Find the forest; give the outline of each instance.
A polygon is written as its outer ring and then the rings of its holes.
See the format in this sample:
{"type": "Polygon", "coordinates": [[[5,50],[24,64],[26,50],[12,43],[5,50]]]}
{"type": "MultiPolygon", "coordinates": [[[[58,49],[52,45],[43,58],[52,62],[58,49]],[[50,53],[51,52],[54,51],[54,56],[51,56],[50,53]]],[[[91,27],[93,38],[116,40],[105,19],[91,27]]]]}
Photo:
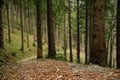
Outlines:
{"type": "Polygon", "coordinates": [[[120,80],[120,35],[120,0],[0,0],[0,80],[120,80]]]}

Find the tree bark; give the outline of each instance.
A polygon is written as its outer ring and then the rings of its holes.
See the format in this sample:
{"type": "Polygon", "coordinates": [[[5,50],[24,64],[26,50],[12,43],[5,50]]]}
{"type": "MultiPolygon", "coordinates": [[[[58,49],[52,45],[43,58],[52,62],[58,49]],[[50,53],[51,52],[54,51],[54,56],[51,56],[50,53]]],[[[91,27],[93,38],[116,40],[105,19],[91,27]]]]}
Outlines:
{"type": "Polygon", "coordinates": [[[37,58],[42,58],[43,56],[42,42],[42,36],[41,23],[41,0],[37,0],[37,8],[36,6],[37,10],[37,58]]]}
{"type": "Polygon", "coordinates": [[[80,17],[79,6],[79,0],[77,0],[77,61],[79,64],[80,60],[80,34],[79,21],[80,17]]]}
{"type": "Polygon", "coordinates": [[[14,12],[14,6],[11,2],[11,8],[12,6],[11,13],[11,18],[12,22],[11,23],[11,31],[14,32],[14,15],[15,17],[14,12]]]}
{"type": "Polygon", "coordinates": [[[117,68],[119,68],[120,70],[120,0],[117,0],[117,68]]]}
{"type": "Polygon", "coordinates": [[[24,36],[23,23],[23,5],[22,7],[23,3],[22,5],[23,0],[21,0],[20,7],[20,20],[21,32],[21,51],[24,51],[24,36]]]}
{"type": "Polygon", "coordinates": [[[3,28],[2,15],[2,10],[3,4],[3,0],[0,0],[0,48],[4,48],[4,39],[3,32],[3,28]]]}
{"type": "Polygon", "coordinates": [[[53,15],[52,10],[52,0],[47,0],[47,20],[48,34],[48,57],[54,58],[56,54],[55,46],[54,33],[53,21],[53,17],[52,13],[53,15]]]}
{"type": "Polygon", "coordinates": [[[105,66],[106,65],[105,61],[106,57],[106,53],[105,40],[104,24],[104,0],[93,0],[93,12],[94,10],[93,17],[93,34],[92,38],[93,36],[92,44],[92,48],[90,56],[90,62],[94,64],[97,64],[101,66],[105,66]]]}
{"type": "Polygon", "coordinates": [[[89,30],[88,26],[89,28],[88,23],[88,18],[89,14],[88,9],[89,2],[90,1],[86,0],[86,19],[85,28],[86,26],[85,31],[85,64],[88,64],[88,28],[89,30]]]}
{"type": "Polygon", "coordinates": [[[69,24],[69,43],[70,55],[70,62],[73,62],[72,49],[72,40],[71,27],[71,3],[70,5],[71,1],[69,0],[68,1],[68,16],[69,20],[68,18],[69,24]]]}
{"type": "Polygon", "coordinates": [[[8,28],[8,42],[11,43],[11,38],[10,27],[10,23],[9,19],[10,21],[9,16],[9,0],[6,0],[6,6],[7,12],[7,16],[8,28]]]}
{"type": "Polygon", "coordinates": [[[64,10],[63,8],[64,12],[64,60],[67,60],[67,31],[66,18],[66,9],[65,0],[64,1],[64,10]]]}

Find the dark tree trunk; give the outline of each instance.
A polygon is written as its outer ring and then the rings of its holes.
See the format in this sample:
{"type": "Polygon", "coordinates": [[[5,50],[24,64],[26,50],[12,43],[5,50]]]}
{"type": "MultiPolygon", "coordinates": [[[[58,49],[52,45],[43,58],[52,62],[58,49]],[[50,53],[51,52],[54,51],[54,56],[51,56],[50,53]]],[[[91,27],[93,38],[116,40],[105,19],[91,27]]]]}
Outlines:
{"type": "Polygon", "coordinates": [[[22,5],[23,0],[21,0],[20,9],[20,20],[21,32],[21,51],[24,51],[24,36],[23,23],[23,5],[22,7],[23,3],[22,5]]]}
{"type": "Polygon", "coordinates": [[[92,50],[91,52],[93,45],[92,47],[93,34],[93,0],[90,0],[88,7],[89,5],[89,32],[88,30],[89,34],[89,64],[90,62],[90,55],[92,54],[92,50]]]}
{"type": "Polygon", "coordinates": [[[2,16],[2,12],[3,0],[0,0],[0,48],[4,48],[4,44],[3,31],[3,27],[2,16]]]}
{"type": "Polygon", "coordinates": [[[79,0],[77,0],[77,61],[79,64],[80,60],[80,34],[79,21],[80,16],[78,15],[80,15],[79,8],[79,0]]]}
{"type": "Polygon", "coordinates": [[[47,0],[47,20],[48,34],[48,57],[55,57],[56,53],[55,46],[54,33],[53,21],[52,8],[52,0],[47,0]]]}
{"type": "Polygon", "coordinates": [[[71,28],[71,2],[72,1],[68,0],[68,15],[69,27],[69,43],[70,55],[70,62],[73,62],[72,51],[72,41],[71,28]]]}
{"type": "Polygon", "coordinates": [[[106,53],[105,40],[104,24],[104,0],[93,0],[93,12],[94,10],[93,17],[93,37],[92,44],[92,48],[90,56],[90,62],[94,64],[99,64],[97,65],[105,66],[106,65],[105,61],[106,57],[106,53]]]}
{"type": "Polygon", "coordinates": [[[41,23],[41,0],[37,0],[37,4],[36,2],[37,6],[36,9],[37,7],[37,58],[42,58],[43,56],[42,42],[42,36],[41,23]]]}
{"type": "Polygon", "coordinates": [[[86,19],[85,28],[86,26],[85,31],[85,64],[88,64],[88,15],[89,17],[88,8],[89,2],[90,1],[86,0],[86,19]]]}
{"type": "Polygon", "coordinates": [[[120,0],[117,0],[117,68],[119,68],[120,70],[120,0]]]}

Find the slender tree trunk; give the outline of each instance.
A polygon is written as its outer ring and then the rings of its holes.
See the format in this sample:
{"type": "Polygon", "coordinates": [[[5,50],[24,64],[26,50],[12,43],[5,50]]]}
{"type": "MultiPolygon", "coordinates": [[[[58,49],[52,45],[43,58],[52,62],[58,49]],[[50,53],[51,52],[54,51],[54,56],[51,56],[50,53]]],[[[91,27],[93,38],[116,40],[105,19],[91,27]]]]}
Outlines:
{"type": "Polygon", "coordinates": [[[94,64],[99,64],[97,65],[105,66],[106,65],[105,61],[106,57],[106,53],[105,40],[104,24],[104,0],[94,0],[93,3],[93,12],[94,10],[93,16],[94,14],[93,19],[93,37],[92,44],[92,48],[90,56],[90,62],[94,64]]]}
{"type": "Polygon", "coordinates": [[[69,0],[68,1],[68,12],[69,24],[69,43],[70,55],[70,62],[73,62],[72,49],[72,41],[71,28],[71,3],[70,5],[71,1],[69,0]]]}
{"type": "Polygon", "coordinates": [[[33,43],[32,43],[34,47],[35,45],[35,31],[37,27],[35,28],[34,24],[35,18],[34,20],[35,15],[33,13],[31,17],[32,19],[31,18],[32,22],[32,26],[31,24],[32,28],[32,32],[33,38],[33,43]]]}
{"type": "Polygon", "coordinates": [[[53,17],[52,13],[53,15],[52,10],[52,0],[47,0],[47,20],[48,34],[48,57],[54,58],[56,54],[55,46],[54,33],[53,21],[53,17]]]}
{"type": "Polygon", "coordinates": [[[43,12],[43,19],[44,29],[44,33],[45,37],[44,35],[45,39],[47,36],[47,28],[46,24],[47,26],[46,21],[46,14],[47,13],[43,12]]]}
{"type": "Polygon", "coordinates": [[[6,9],[5,0],[3,0],[4,5],[3,6],[2,11],[3,9],[2,17],[3,15],[3,23],[5,26],[6,22],[6,14],[7,16],[6,9]]]}
{"type": "Polygon", "coordinates": [[[22,7],[23,3],[22,5],[23,0],[21,0],[20,9],[20,20],[21,32],[21,51],[24,51],[24,36],[23,23],[23,5],[22,7]]]}
{"type": "Polygon", "coordinates": [[[7,0],[6,3],[7,12],[7,16],[8,28],[8,42],[11,43],[11,38],[10,27],[10,23],[9,19],[10,21],[9,16],[9,0],[7,0]]]}
{"type": "Polygon", "coordinates": [[[112,59],[114,58],[112,57],[113,56],[113,46],[114,46],[114,40],[116,35],[113,36],[113,34],[111,34],[111,39],[110,39],[110,59],[109,59],[109,67],[111,67],[112,69],[113,65],[112,65],[112,59]],[[113,36],[113,37],[112,36],[113,36]]]}
{"type": "Polygon", "coordinates": [[[2,10],[3,4],[3,0],[0,0],[0,48],[4,48],[4,41],[3,32],[3,28],[2,15],[2,10]]]}
{"type": "Polygon", "coordinates": [[[67,31],[66,18],[66,9],[65,0],[64,1],[64,60],[67,60],[67,31]]]}
{"type": "Polygon", "coordinates": [[[14,6],[11,2],[11,8],[12,6],[11,13],[11,21],[12,19],[11,28],[12,32],[14,32],[14,15],[15,17],[14,12],[14,6]]]}
{"type": "Polygon", "coordinates": [[[17,29],[20,29],[20,23],[19,25],[20,22],[20,18],[19,20],[20,16],[19,18],[20,14],[20,6],[16,6],[16,25],[17,29]]]}
{"type": "Polygon", "coordinates": [[[79,22],[80,18],[79,20],[80,17],[79,14],[80,16],[79,7],[80,7],[79,4],[79,0],[77,0],[77,61],[79,64],[80,60],[80,33],[79,22]]]}
{"type": "MultiPolygon", "coordinates": [[[[29,49],[29,40],[30,28],[30,15],[29,6],[27,9],[28,18],[27,21],[28,21],[27,30],[27,46],[29,49]]],[[[27,0],[27,4],[28,2],[28,0],[27,0]]]]}
{"type": "Polygon", "coordinates": [[[111,64],[112,64],[111,62],[112,62],[110,59],[112,58],[112,55],[111,55],[111,49],[110,49],[112,46],[111,46],[111,40],[112,40],[113,30],[114,29],[115,20],[113,24],[111,24],[110,28],[108,33],[108,37],[107,38],[106,54],[107,54],[107,56],[106,56],[106,63],[107,63],[107,66],[111,67],[111,64]],[[110,55],[110,57],[108,58],[108,55],[110,55]],[[110,54],[109,54],[110,53],[110,54]],[[110,59],[109,58],[110,58],[110,59]],[[109,61],[108,61],[109,60],[109,61]],[[109,62],[109,63],[108,63],[109,62]]]}
{"type": "Polygon", "coordinates": [[[88,7],[89,3],[88,0],[86,0],[86,19],[85,28],[86,26],[85,31],[86,31],[85,34],[85,64],[88,64],[88,26],[89,28],[88,23],[88,15],[89,17],[88,7]]]}
{"type": "Polygon", "coordinates": [[[37,8],[36,6],[37,10],[37,58],[42,58],[43,56],[42,42],[42,36],[41,23],[41,0],[37,0],[37,8]]]}
{"type": "Polygon", "coordinates": [[[120,70],[120,0],[117,0],[117,68],[119,68],[120,70]]]}

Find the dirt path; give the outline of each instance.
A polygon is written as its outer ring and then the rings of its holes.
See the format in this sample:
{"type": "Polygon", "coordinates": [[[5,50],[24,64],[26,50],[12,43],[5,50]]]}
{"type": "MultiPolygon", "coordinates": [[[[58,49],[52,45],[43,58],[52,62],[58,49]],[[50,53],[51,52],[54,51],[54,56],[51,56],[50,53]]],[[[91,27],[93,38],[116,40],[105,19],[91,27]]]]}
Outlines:
{"type": "Polygon", "coordinates": [[[36,57],[38,56],[34,55],[28,58],[22,59],[23,60],[16,62],[19,63],[31,60],[36,59],[36,57]]]}
{"type": "Polygon", "coordinates": [[[39,60],[35,60],[22,62],[11,66],[2,66],[1,69],[0,75],[0,80],[120,80],[120,70],[111,69],[107,68],[100,67],[96,65],[81,65],[65,62],[55,60],[47,59],[43,59],[39,60]]]}

